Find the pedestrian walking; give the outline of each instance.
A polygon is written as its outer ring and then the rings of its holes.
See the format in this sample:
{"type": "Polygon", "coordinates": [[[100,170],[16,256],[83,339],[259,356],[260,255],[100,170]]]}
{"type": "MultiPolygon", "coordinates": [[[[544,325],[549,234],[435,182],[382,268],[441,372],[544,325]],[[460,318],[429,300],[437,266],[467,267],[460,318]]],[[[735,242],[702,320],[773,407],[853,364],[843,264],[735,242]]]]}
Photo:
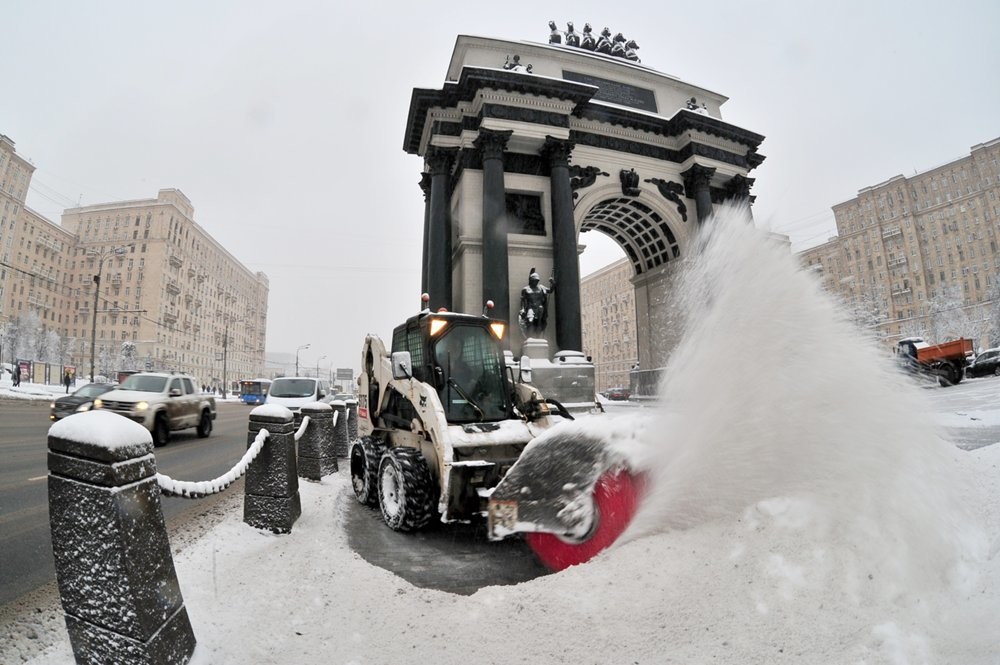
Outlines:
{"type": "Polygon", "coordinates": [[[63,381],[65,388],[65,392],[68,394],[69,389],[72,382],[72,378],[70,373],[67,369],[64,374],[63,381]]]}
{"type": "Polygon", "coordinates": [[[12,386],[16,387],[20,385],[20,367],[15,364],[13,375],[13,381],[12,386]]]}

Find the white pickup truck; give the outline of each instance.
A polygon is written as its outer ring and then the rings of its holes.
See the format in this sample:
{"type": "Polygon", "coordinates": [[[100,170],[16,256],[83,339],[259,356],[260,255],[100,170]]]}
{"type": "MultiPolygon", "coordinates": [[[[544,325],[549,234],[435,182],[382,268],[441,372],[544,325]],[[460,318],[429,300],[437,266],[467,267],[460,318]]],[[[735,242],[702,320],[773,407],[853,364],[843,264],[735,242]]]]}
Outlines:
{"type": "Polygon", "coordinates": [[[154,446],[164,446],[169,440],[170,432],[195,427],[199,437],[209,437],[216,414],[215,400],[212,396],[201,393],[197,382],[191,376],[169,373],[147,373],[134,374],[126,378],[118,388],[102,395],[94,401],[94,407],[109,410],[124,416],[146,427],[151,433],[154,446]]]}

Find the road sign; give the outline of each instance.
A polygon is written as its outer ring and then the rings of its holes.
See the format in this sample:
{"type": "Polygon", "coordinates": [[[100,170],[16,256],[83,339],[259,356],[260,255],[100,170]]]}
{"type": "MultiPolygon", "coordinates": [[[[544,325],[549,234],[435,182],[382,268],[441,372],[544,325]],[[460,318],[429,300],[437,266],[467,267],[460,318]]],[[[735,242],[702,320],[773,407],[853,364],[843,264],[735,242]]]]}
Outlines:
{"type": "Polygon", "coordinates": [[[336,368],[336,381],[351,381],[353,378],[353,370],[350,368],[336,368]]]}

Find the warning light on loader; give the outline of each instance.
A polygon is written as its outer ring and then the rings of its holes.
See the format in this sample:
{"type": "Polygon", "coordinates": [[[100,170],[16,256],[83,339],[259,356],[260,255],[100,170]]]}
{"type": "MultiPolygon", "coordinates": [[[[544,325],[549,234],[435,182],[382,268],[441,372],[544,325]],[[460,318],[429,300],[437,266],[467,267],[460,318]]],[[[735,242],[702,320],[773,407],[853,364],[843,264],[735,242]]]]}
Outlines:
{"type": "Polygon", "coordinates": [[[445,320],[439,319],[431,319],[430,324],[430,334],[432,337],[435,336],[442,330],[446,327],[447,323],[445,320]]]}
{"type": "Polygon", "coordinates": [[[502,341],[505,330],[505,324],[498,322],[490,322],[490,328],[493,333],[497,338],[502,341]]]}

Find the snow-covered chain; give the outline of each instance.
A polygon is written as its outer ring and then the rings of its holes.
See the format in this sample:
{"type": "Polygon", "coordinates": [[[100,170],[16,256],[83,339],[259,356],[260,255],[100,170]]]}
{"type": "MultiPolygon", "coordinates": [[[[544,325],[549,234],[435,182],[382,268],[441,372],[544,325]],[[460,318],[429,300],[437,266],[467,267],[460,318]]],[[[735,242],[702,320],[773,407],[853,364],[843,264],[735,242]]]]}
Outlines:
{"type": "Polygon", "coordinates": [[[253,442],[239,462],[228,472],[213,480],[196,482],[175,480],[163,474],[157,474],[156,479],[161,491],[166,495],[184,498],[200,498],[220,492],[244,475],[250,463],[254,460],[261,450],[269,434],[268,430],[261,429],[253,442]]]}
{"type": "Polygon", "coordinates": [[[297,441],[302,437],[307,428],[310,421],[310,416],[303,416],[302,421],[299,428],[294,435],[294,440],[297,441]]]}

